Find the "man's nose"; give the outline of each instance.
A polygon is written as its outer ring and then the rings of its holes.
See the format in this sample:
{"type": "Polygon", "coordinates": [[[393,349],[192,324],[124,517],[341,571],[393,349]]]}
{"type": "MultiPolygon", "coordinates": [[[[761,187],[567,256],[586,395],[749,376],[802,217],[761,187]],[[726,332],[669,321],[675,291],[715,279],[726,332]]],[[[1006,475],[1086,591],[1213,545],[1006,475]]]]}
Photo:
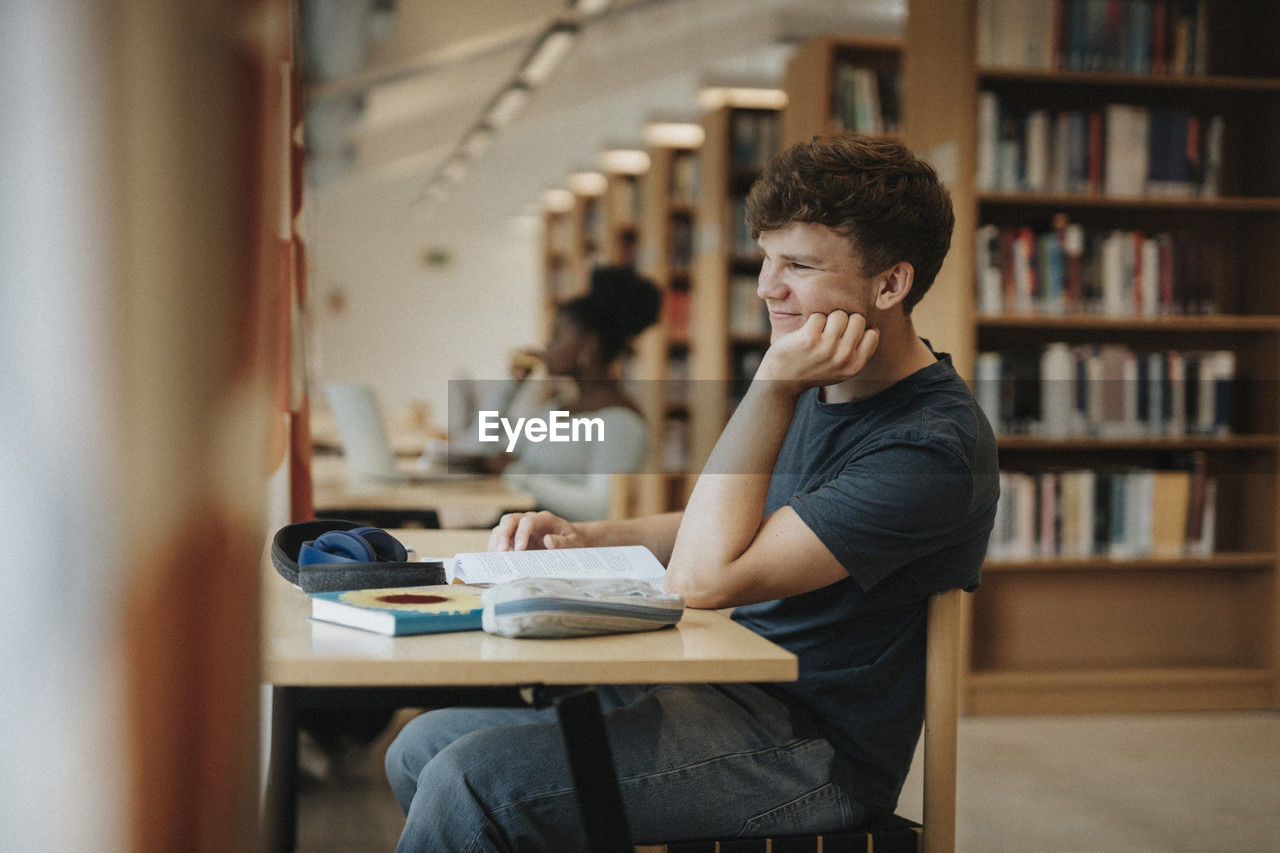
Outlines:
{"type": "Polygon", "coordinates": [[[763,299],[779,299],[785,296],[786,290],[775,265],[766,260],[763,264],[758,279],[757,296],[763,299]]]}

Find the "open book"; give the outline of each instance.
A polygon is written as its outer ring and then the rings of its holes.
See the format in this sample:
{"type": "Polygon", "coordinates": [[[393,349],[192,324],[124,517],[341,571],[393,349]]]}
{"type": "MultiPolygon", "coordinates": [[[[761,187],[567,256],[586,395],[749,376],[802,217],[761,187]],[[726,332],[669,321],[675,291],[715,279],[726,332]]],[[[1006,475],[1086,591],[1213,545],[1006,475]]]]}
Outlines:
{"type": "Polygon", "coordinates": [[[578,579],[633,578],[644,580],[661,589],[665,569],[655,556],[644,546],[617,546],[566,549],[467,553],[459,554],[452,560],[445,560],[446,579],[452,583],[500,583],[520,578],[561,578],[578,579]]]}

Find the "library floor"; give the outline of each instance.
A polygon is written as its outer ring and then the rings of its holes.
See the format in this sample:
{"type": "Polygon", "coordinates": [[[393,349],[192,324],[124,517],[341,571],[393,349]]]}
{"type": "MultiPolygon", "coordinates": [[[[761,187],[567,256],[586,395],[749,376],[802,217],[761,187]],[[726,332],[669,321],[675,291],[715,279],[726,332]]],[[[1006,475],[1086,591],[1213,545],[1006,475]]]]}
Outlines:
{"type": "MultiPolygon", "coordinates": [[[[1135,853],[1178,851],[1280,851],[1280,713],[1136,715],[962,719],[960,724],[958,850],[963,851],[1063,851],[1135,853]]],[[[394,850],[403,819],[382,774],[381,755],[390,737],[387,733],[364,757],[330,773],[325,780],[306,780],[300,798],[299,849],[303,853],[353,853],[394,850]]],[[[919,755],[899,808],[902,814],[919,820],[919,755]]]]}

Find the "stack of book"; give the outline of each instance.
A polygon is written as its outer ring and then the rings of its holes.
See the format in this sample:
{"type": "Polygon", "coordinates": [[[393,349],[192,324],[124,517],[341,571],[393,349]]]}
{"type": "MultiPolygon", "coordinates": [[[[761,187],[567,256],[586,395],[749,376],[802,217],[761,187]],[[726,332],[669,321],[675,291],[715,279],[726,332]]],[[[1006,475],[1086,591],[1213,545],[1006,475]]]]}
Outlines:
{"type": "Polygon", "coordinates": [[[1217,481],[1207,475],[1204,455],[1199,454],[1182,469],[1072,469],[1034,472],[1010,471],[1000,473],[1001,494],[988,551],[988,558],[1014,560],[1038,557],[1107,557],[1116,558],[1206,556],[1213,553],[1217,481]]]}
{"type": "Polygon", "coordinates": [[[633,224],[640,219],[641,195],[639,181],[635,176],[626,175],[620,177],[613,185],[613,190],[609,196],[610,210],[610,216],[614,222],[622,225],[633,224]]]}
{"type": "Polygon", "coordinates": [[[687,343],[689,339],[691,302],[690,291],[682,289],[668,289],[664,292],[663,297],[660,322],[665,330],[668,341],[673,343],[682,344],[687,343]]]}
{"type": "Polygon", "coordinates": [[[760,254],[760,249],[746,221],[746,195],[734,196],[731,201],[731,212],[733,227],[733,239],[732,250],[735,255],[744,260],[758,258],[760,254]]]}
{"type": "Polygon", "coordinates": [[[1235,354],[1231,351],[1187,351],[1137,352],[1123,345],[1072,345],[1058,342],[1040,349],[981,353],[976,364],[976,397],[996,431],[1003,434],[1027,434],[1054,437],[1083,436],[1118,437],[1175,437],[1189,435],[1227,435],[1230,431],[1231,388],[1235,370],[1235,354]]]}
{"type": "Polygon", "coordinates": [[[831,120],[835,131],[852,131],[868,134],[896,134],[900,127],[899,74],[895,71],[862,67],[846,61],[838,64],[834,72],[833,99],[831,120]]]}
{"type": "Polygon", "coordinates": [[[692,221],[688,215],[675,215],[670,218],[670,252],[669,263],[672,268],[678,270],[687,270],[691,263],[693,250],[692,221]]]}
{"type": "Polygon", "coordinates": [[[767,162],[779,148],[781,132],[779,114],[775,111],[741,111],[734,115],[732,121],[732,160],[735,170],[750,171],[762,169],[767,162]]]}
{"type": "Polygon", "coordinates": [[[665,389],[665,395],[668,406],[677,408],[687,406],[689,401],[689,388],[690,384],[689,367],[689,359],[686,353],[672,355],[667,364],[667,371],[665,389]]]}
{"type": "Polygon", "coordinates": [[[1146,74],[1195,75],[1207,73],[1207,18],[1204,0],[980,0],[978,62],[982,66],[1146,74]]]}
{"type": "Polygon", "coordinates": [[[757,295],[758,283],[757,277],[748,275],[738,274],[733,276],[730,282],[730,334],[741,337],[752,337],[766,335],[770,332],[770,326],[767,309],[763,300],[757,295]]]}
{"type": "Polygon", "coordinates": [[[1165,232],[1152,234],[1139,231],[1088,231],[1058,215],[1050,228],[982,226],[976,232],[976,276],[979,311],[989,314],[1094,314],[1115,317],[1146,317],[1214,313],[1217,306],[1211,289],[1212,273],[1220,249],[1215,244],[1165,232]]]}
{"type": "Polygon", "coordinates": [[[664,429],[662,451],[662,468],[665,473],[676,474],[686,473],[689,468],[689,447],[688,422],[686,418],[672,416],[667,418],[664,429]]]}
{"type": "Polygon", "coordinates": [[[671,204],[692,204],[696,198],[699,178],[697,155],[691,151],[682,151],[675,154],[672,159],[669,180],[669,196],[671,204]]]}
{"type": "Polygon", "coordinates": [[[1115,103],[1100,110],[1066,110],[1026,109],[1003,103],[995,92],[985,91],[979,97],[978,186],[982,191],[1072,193],[1101,193],[1114,196],[1211,197],[1219,195],[1224,126],[1221,115],[1199,115],[1184,111],[1115,103]]]}

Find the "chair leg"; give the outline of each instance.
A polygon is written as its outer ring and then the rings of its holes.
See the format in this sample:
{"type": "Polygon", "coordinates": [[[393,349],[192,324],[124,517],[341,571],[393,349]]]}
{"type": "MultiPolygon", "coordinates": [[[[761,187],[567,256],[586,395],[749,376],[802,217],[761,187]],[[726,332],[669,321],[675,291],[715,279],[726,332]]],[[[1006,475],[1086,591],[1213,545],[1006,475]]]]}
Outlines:
{"type": "Polygon", "coordinates": [[[924,853],[954,853],[956,816],[956,761],[962,590],[954,589],[933,596],[929,604],[927,636],[924,747],[923,845],[924,853]]]}

